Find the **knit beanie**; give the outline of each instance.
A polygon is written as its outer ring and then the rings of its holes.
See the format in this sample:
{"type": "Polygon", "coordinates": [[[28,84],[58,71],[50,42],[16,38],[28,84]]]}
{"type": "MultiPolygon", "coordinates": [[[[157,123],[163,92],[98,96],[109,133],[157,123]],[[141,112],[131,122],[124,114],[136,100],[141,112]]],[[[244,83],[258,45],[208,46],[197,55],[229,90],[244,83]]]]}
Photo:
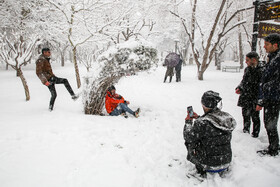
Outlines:
{"type": "Polygon", "coordinates": [[[201,99],[201,103],[206,107],[212,109],[216,107],[217,105],[222,99],[219,95],[220,94],[211,90],[206,92],[205,92],[202,97],[201,99]]]}

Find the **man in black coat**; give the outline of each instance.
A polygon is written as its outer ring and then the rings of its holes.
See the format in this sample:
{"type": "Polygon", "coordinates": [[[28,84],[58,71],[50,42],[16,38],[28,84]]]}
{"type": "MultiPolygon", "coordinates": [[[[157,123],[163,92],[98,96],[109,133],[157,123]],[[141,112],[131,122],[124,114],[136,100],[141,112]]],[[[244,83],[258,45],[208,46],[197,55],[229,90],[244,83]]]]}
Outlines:
{"type": "Polygon", "coordinates": [[[278,155],[279,145],[279,137],[277,127],[278,120],[279,116],[280,104],[280,51],[279,47],[280,43],[280,34],[271,34],[265,37],[264,47],[268,55],[268,61],[265,66],[261,80],[259,97],[258,104],[255,110],[261,110],[264,106],[264,122],[268,137],[269,143],[268,149],[262,150],[257,152],[265,155],[267,154],[273,156],[278,155]]]}
{"type": "Polygon", "coordinates": [[[256,107],[258,99],[258,93],[261,76],[262,75],[261,68],[259,64],[259,56],[256,52],[252,51],[246,55],[246,61],[247,67],[245,68],[243,78],[241,82],[237,87],[235,91],[236,93],[241,95],[240,96],[238,102],[238,106],[242,107],[243,125],[243,132],[246,133],[250,133],[251,117],[253,122],[253,126],[252,137],[258,137],[260,130],[260,122],[259,111],[256,111],[256,107]]]}
{"type": "Polygon", "coordinates": [[[175,66],[176,76],[176,82],[180,82],[181,80],[181,76],[182,62],[183,62],[181,58],[180,57],[179,63],[175,66]]]}
{"type": "Polygon", "coordinates": [[[205,176],[206,172],[210,172],[219,173],[225,171],[229,166],[232,159],[231,140],[232,136],[232,132],[236,126],[236,122],[234,118],[229,114],[220,110],[217,106],[222,99],[217,92],[208,91],[203,94],[201,101],[203,109],[205,113],[200,117],[194,112],[192,116],[188,111],[188,116],[186,117],[186,121],[183,134],[185,140],[185,144],[188,151],[187,159],[195,165],[197,170],[200,175],[205,176]],[[196,119],[193,125],[192,121],[194,117],[196,119]]]}

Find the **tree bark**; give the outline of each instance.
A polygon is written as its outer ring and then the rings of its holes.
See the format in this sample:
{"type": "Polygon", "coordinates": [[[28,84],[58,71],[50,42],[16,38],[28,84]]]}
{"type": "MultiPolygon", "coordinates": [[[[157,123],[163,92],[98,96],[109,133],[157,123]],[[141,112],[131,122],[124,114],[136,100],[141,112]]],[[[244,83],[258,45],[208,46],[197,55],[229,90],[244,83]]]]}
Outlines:
{"type": "Polygon", "coordinates": [[[79,70],[77,62],[77,49],[75,46],[72,50],[73,54],[73,58],[75,71],[76,75],[77,87],[80,88],[81,87],[81,83],[80,79],[79,70]]]}
{"type": "Polygon", "coordinates": [[[203,77],[204,71],[199,70],[198,73],[198,80],[203,80],[203,77]]]}
{"type": "Polygon", "coordinates": [[[21,69],[19,69],[21,68],[17,69],[17,76],[19,76],[22,82],[24,88],[26,99],[26,101],[29,101],[30,99],[30,94],[26,79],[25,78],[21,69]]]}
{"type": "MultiPolygon", "coordinates": [[[[243,69],[244,65],[243,63],[244,61],[243,46],[242,37],[241,28],[239,24],[238,28],[238,32],[239,48],[239,55],[240,69],[243,69]]],[[[238,16],[238,21],[240,21],[241,17],[241,15],[238,16]]]]}
{"type": "Polygon", "coordinates": [[[62,51],[61,53],[61,66],[64,67],[65,63],[64,55],[62,51]]]}
{"type": "Polygon", "coordinates": [[[205,51],[203,57],[202,63],[201,65],[201,69],[199,69],[199,74],[201,73],[202,75],[198,75],[199,79],[199,80],[203,80],[203,73],[204,73],[208,66],[207,62],[208,60],[209,52],[211,44],[212,39],[214,35],[215,30],[222,12],[223,9],[225,5],[226,1],[227,0],[223,0],[220,6],[219,10],[217,14],[213,25],[209,36],[207,42],[207,46],[206,44],[205,51]]]}

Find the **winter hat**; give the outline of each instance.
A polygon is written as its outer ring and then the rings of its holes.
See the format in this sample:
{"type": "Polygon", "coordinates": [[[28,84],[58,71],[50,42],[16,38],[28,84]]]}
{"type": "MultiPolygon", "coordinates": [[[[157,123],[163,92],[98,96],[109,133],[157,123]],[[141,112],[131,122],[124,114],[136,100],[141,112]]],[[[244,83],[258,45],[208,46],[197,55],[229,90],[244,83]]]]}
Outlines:
{"type": "Polygon", "coordinates": [[[202,97],[201,100],[201,102],[205,107],[210,108],[212,109],[216,107],[217,105],[222,99],[219,95],[220,94],[211,90],[206,92],[205,92],[202,97]]]}
{"type": "Polygon", "coordinates": [[[113,86],[115,85],[111,85],[108,89],[109,92],[113,91],[111,90],[115,90],[117,89],[113,86]]]}

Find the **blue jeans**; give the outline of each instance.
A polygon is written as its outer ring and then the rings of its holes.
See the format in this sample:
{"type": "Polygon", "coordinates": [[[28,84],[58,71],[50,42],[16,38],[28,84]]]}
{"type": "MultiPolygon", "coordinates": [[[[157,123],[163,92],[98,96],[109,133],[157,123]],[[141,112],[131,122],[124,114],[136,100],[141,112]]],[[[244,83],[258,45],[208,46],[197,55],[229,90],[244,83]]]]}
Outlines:
{"type": "Polygon", "coordinates": [[[122,113],[128,112],[129,113],[133,115],[134,115],[134,111],[131,110],[127,105],[127,103],[119,103],[119,105],[109,114],[112,116],[117,116],[121,114],[122,113]]]}

